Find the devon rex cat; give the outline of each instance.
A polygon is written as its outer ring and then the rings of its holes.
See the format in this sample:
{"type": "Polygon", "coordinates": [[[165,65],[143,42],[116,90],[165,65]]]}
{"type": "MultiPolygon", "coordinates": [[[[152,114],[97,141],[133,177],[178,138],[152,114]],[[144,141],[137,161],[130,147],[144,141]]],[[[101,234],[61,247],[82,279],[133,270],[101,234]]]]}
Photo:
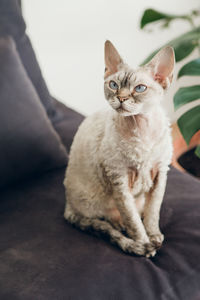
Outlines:
{"type": "Polygon", "coordinates": [[[123,251],[149,257],[155,255],[157,249],[161,247],[164,237],[159,230],[159,221],[160,209],[166,185],[168,166],[171,161],[172,147],[169,124],[160,104],[165,90],[169,87],[173,77],[174,61],[174,53],[171,47],[164,48],[147,64],[134,70],[125,64],[115,48],[109,40],[105,42],[105,80],[104,84],[105,96],[112,109],[105,111],[100,111],[86,118],[80,126],[76,134],[70,151],[69,162],[64,182],[67,192],[67,202],[64,216],[71,223],[76,225],[82,229],[92,228],[98,231],[102,231],[110,236],[112,242],[116,243],[123,251]]]}

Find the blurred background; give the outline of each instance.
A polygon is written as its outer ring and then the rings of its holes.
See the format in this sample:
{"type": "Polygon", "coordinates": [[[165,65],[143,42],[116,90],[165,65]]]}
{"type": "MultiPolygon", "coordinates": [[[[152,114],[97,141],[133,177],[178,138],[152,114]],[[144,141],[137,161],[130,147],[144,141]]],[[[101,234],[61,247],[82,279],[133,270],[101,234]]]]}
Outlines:
{"type": "MultiPolygon", "coordinates": [[[[31,39],[44,76],[46,80],[51,93],[61,101],[82,113],[88,115],[99,109],[107,106],[103,92],[104,56],[104,43],[106,39],[110,39],[116,47],[123,58],[130,66],[134,68],[140,64],[152,51],[166,43],[169,40],[190,29],[190,25],[182,20],[176,20],[170,25],[170,29],[161,30],[153,25],[153,32],[150,32],[151,26],[144,30],[139,29],[140,19],[145,9],[150,7],[163,12],[171,14],[187,14],[190,10],[199,8],[199,0],[170,0],[166,1],[154,0],[149,1],[143,0],[138,1],[130,0],[107,1],[103,0],[68,1],[64,0],[53,1],[49,0],[27,0],[23,2],[23,11],[27,27],[27,31],[31,39]]],[[[199,83],[199,78],[193,78],[185,76],[178,81],[174,81],[172,88],[169,92],[163,104],[172,121],[176,120],[183,111],[188,109],[187,105],[180,109],[175,115],[173,105],[173,95],[179,86],[188,85],[192,79],[192,84],[199,83]]],[[[179,63],[179,67],[197,56],[195,51],[188,57],[179,63]]],[[[194,106],[191,102],[188,106],[194,106]]]]}

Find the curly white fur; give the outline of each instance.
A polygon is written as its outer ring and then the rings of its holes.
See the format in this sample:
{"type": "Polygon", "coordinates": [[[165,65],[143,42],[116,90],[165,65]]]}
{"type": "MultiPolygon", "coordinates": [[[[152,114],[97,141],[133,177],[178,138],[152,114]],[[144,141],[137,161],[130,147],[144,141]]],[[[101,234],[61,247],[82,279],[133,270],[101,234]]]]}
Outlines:
{"type": "Polygon", "coordinates": [[[153,75],[162,76],[158,71],[158,59],[154,60],[157,64],[155,72],[155,64],[149,64],[134,71],[126,66],[116,51],[111,43],[106,47],[111,47],[108,55],[116,56],[113,65],[117,62],[117,66],[113,66],[112,71],[108,62],[105,79],[105,96],[113,109],[98,112],[86,118],[80,126],[76,134],[70,151],[69,162],[64,182],[67,192],[67,202],[64,216],[67,220],[83,229],[91,227],[109,234],[112,241],[118,244],[124,251],[140,255],[153,256],[162,243],[163,237],[159,229],[159,221],[160,209],[165,189],[168,166],[171,162],[172,152],[172,147],[169,124],[160,104],[165,86],[163,81],[168,82],[172,72],[171,67],[164,77],[158,80],[153,75]],[[111,80],[116,80],[120,86],[118,93],[126,90],[129,96],[119,110],[119,101],[116,94],[111,91],[108,85],[111,80]],[[135,86],[142,83],[149,87],[145,95],[135,95],[133,91],[135,86]],[[125,76],[129,76],[126,81],[126,87],[121,87],[125,76]]]}

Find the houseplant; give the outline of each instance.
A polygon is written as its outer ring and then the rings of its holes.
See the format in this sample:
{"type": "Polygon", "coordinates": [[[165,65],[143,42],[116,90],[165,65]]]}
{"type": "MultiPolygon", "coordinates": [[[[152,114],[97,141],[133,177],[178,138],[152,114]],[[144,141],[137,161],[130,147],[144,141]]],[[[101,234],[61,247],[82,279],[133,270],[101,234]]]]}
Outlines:
{"type": "MultiPolygon", "coordinates": [[[[171,23],[175,20],[180,19],[190,24],[191,30],[185,33],[166,43],[167,45],[171,45],[174,49],[176,62],[181,61],[192,53],[194,49],[198,48],[200,53],[200,26],[195,26],[195,19],[200,16],[200,10],[192,10],[189,14],[183,15],[177,15],[167,14],[157,11],[153,9],[146,9],[143,14],[140,23],[140,28],[142,29],[151,23],[155,23],[155,25],[160,25],[162,30],[164,28],[169,28],[171,23]]],[[[194,142],[194,136],[197,137],[198,142],[193,152],[197,156],[194,158],[196,162],[200,163],[200,138],[199,140],[200,132],[200,105],[196,104],[193,108],[189,109],[178,119],[177,123],[181,133],[188,146],[193,138],[194,142]]],[[[200,85],[194,85],[179,88],[177,92],[175,93],[173,101],[174,101],[174,107],[175,111],[184,105],[195,100],[200,99],[200,85]]],[[[181,67],[178,73],[178,79],[183,76],[200,76],[200,55],[199,53],[199,57],[193,60],[181,67]]],[[[159,49],[157,49],[152,53],[144,60],[142,64],[147,63],[155,54],[159,49]]],[[[166,45],[161,45],[160,49],[161,48],[166,45]]]]}

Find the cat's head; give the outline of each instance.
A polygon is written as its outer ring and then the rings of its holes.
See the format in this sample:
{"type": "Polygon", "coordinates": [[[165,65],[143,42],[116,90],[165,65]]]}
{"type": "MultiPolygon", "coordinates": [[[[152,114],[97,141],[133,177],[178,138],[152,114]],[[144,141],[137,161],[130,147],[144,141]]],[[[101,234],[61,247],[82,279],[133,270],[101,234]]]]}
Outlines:
{"type": "Polygon", "coordinates": [[[165,90],[169,87],[173,77],[173,72],[175,61],[173,48],[169,47],[170,46],[164,48],[157,53],[149,63],[135,70],[131,69],[128,65],[124,63],[122,59],[113,45],[110,41],[105,41],[105,65],[104,88],[105,96],[112,108],[116,110],[119,113],[125,116],[148,113],[152,108],[159,104],[165,90]]]}

